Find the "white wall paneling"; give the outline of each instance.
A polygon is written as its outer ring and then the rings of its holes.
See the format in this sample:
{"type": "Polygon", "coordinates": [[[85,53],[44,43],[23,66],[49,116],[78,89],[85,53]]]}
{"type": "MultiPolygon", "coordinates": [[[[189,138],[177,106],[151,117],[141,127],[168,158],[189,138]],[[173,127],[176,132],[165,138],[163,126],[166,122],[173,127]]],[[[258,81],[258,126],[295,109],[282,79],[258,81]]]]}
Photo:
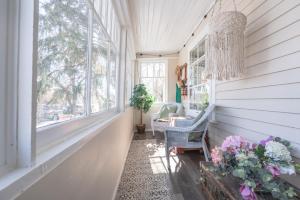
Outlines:
{"type": "MultiPolygon", "coordinates": [[[[245,57],[245,62],[247,69],[243,77],[231,80],[216,83],[216,102],[217,108],[215,112],[216,118],[216,123],[212,124],[210,129],[212,144],[220,144],[225,137],[229,135],[241,135],[252,141],[258,141],[270,135],[278,136],[291,141],[295,149],[293,153],[296,157],[300,158],[300,59],[300,1],[290,0],[239,0],[236,7],[243,12],[247,17],[248,21],[246,32],[245,57]]],[[[180,53],[179,61],[183,62],[188,59],[187,48],[180,53]]],[[[234,7],[231,1],[223,2],[223,10],[232,10],[234,7]]],[[[204,30],[205,24],[196,32],[200,35],[204,30]]]]}
{"type": "MultiPolygon", "coordinates": [[[[25,176],[26,180],[21,181],[18,188],[23,190],[15,196],[17,200],[68,200],[66,199],[79,200],[87,199],[91,200],[98,199],[109,200],[115,198],[116,193],[121,176],[132,137],[133,113],[131,107],[113,119],[113,121],[106,123],[105,128],[93,129],[93,137],[80,142],[80,145],[76,145],[75,149],[78,149],[67,158],[61,161],[61,163],[53,169],[49,170],[52,164],[45,164],[41,166],[30,176],[25,176]],[[27,182],[37,175],[44,176],[29,186],[27,182]]],[[[8,199],[3,193],[0,193],[0,199],[8,199]]],[[[61,159],[59,158],[51,160],[55,162],[61,159]]]]}

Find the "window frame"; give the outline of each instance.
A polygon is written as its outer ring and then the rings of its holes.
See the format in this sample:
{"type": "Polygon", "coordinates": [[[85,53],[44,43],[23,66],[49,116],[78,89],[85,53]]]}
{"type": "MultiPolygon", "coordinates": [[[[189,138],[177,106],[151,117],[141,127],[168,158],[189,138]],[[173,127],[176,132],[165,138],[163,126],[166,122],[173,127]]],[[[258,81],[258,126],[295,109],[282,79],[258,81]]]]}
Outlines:
{"type": "Polygon", "coordinates": [[[0,134],[3,134],[0,139],[3,141],[3,146],[0,147],[3,152],[2,158],[3,162],[0,166],[0,176],[16,168],[17,162],[17,113],[18,81],[18,35],[19,25],[18,27],[19,19],[18,10],[19,4],[19,0],[5,0],[1,2],[0,11],[6,17],[1,19],[1,24],[4,28],[0,34],[0,49],[1,52],[0,57],[0,67],[3,73],[0,74],[2,89],[0,86],[0,91],[3,95],[3,99],[0,101],[0,105],[4,109],[0,112],[5,115],[0,116],[2,123],[0,127],[0,134]]]}
{"type": "Polygon", "coordinates": [[[139,73],[138,71],[139,76],[138,79],[139,83],[142,83],[141,79],[144,78],[153,78],[151,79],[157,78],[161,78],[163,77],[155,77],[157,76],[149,77],[142,77],[141,74],[141,67],[142,63],[164,63],[165,65],[165,69],[164,82],[165,85],[163,93],[163,101],[155,101],[154,104],[162,104],[168,101],[168,60],[166,59],[161,59],[149,58],[145,58],[143,59],[139,59],[138,62],[138,67],[139,73]]]}
{"type": "MultiPolygon", "coordinates": [[[[110,35],[107,29],[108,24],[104,25],[102,16],[97,13],[97,10],[91,2],[87,0],[85,0],[87,5],[89,8],[89,13],[88,44],[88,51],[86,77],[86,85],[85,110],[84,115],[68,120],[36,128],[36,153],[39,154],[60,143],[77,132],[88,127],[92,125],[99,120],[108,119],[107,116],[111,116],[112,117],[118,113],[118,102],[119,89],[118,84],[116,85],[116,106],[110,108],[108,104],[106,109],[101,111],[92,113],[91,110],[91,103],[90,99],[91,89],[91,75],[92,65],[91,61],[93,28],[93,20],[97,20],[105,35],[104,37],[107,39],[108,45],[107,69],[109,69],[111,60],[110,56],[110,52],[114,50],[116,57],[116,84],[118,83],[118,76],[120,69],[119,61],[120,57],[120,52],[117,47],[120,44],[116,44],[113,38],[113,35],[110,35]]],[[[106,18],[106,23],[108,23],[108,13],[115,13],[114,5],[110,5],[111,11],[108,11],[108,1],[106,0],[106,6],[105,10],[106,18]]],[[[109,87],[110,83],[110,78],[109,70],[106,71],[108,72],[107,79],[107,87],[109,87]]],[[[109,88],[107,88],[107,94],[107,98],[110,98],[109,93],[109,88]]],[[[120,25],[118,20],[116,17],[117,24],[120,25]]],[[[35,28],[35,32],[38,32],[38,28],[35,28]]],[[[101,6],[103,5],[103,1],[101,1],[101,6]]],[[[35,54],[39,53],[36,50],[35,54]]],[[[102,8],[98,10],[103,11],[102,8]]],[[[121,40],[118,38],[118,42],[121,40]]],[[[36,75],[34,79],[36,81],[36,75]]],[[[120,34],[117,35],[120,37],[120,34]]],[[[34,103],[37,105],[37,102],[34,103]]]]}
{"type": "MultiPolygon", "coordinates": [[[[36,92],[38,43],[38,39],[37,35],[38,31],[38,0],[29,0],[25,2],[20,0],[3,0],[0,5],[9,4],[9,6],[0,6],[0,11],[4,10],[8,13],[9,19],[4,25],[9,30],[4,30],[6,35],[6,42],[7,49],[4,50],[8,60],[6,62],[7,81],[5,104],[5,110],[10,111],[5,118],[5,133],[10,133],[5,135],[5,146],[7,165],[0,166],[0,177],[2,180],[2,189],[8,196],[12,196],[24,189],[20,186],[24,185],[24,180],[31,183],[41,177],[53,169],[89,141],[94,136],[121,116],[119,111],[120,97],[125,92],[120,90],[120,77],[124,78],[124,73],[120,74],[121,64],[121,57],[120,53],[123,49],[122,43],[124,39],[121,35],[122,28],[116,14],[117,28],[115,41],[108,35],[102,20],[101,13],[97,13],[90,0],[86,0],[87,3],[96,14],[100,14],[100,21],[101,25],[109,39],[112,48],[116,49],[116,107],[107,110],[102,112],[94,113],[58,123],[38,128],[36,126],[37,91],[36,92]],[[42,137],[43,141],[39,140],[38,137],[42,137]],[[9,187],[7,183],[12,183],[9,187]]],[[[116,10],[113,3],[112,8],[116,13],[116,10]]],[[[98,5],[102,6],[102,1],[98,5]]]]}
{"type": "Polygon", "coordinates": [[[125,66],[125,80],[124,78],[125,85],[124,90],[125,88],[124,99],[124,104],[125,108],[128,108],[130,105],[130,99],[132,96],[132,91],[134,83],[134,72],[135,62],[132,58],[130,46],[130,42],[129,44],[130,39],[128,34],[126,31],[125,36],[125,56],[124,54],[125,62],[124,60],[125,66]]]}
{"type": "MultiPolygon", "coordinates": [[[[189,50],[189,56],[188,75],[188,98],[187,105],[189,114],[193,116],[197,116],[200,112],[199,110],[193,109],[190,108],[191,101],[190,97],[191,93],[191,90],[194,90],[199,87],[207,87],[208,89],[207,93],[208,93],[209,102],[211,102],[211,95],[212,85],[212,81],[207,80],[207,82],[199,83],[201,84],[196,84],[191,86],[191,73],[192,75],[191,67],[196,65],[204,61],[205,65],[206,54],[205,56],[205,51],[204,49],[204,54],[196,60],[191,61],[191,52],[196,49],[201,45],[204,44],[204,48],[206,49],[206,43],[207,35],[205,35],[189,50]]],[[[201,77],[200,78],[201,80],[201,77]]]]}

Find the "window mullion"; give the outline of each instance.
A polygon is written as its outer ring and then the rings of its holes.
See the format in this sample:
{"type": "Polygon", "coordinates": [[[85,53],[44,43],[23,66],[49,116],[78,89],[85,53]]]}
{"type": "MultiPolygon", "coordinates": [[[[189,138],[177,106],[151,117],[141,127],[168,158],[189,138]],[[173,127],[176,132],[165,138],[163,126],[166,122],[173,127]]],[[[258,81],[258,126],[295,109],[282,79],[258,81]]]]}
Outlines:
{"type": "Polygon", "coordinates": [[[105,26],[107,30],[108,22],[108,4],[109,4],[108,0],[105,0],[106,2],[105,16],[105,26]]]}
{"type": "MultiPolygon", "coordinates": [[[[100,19],[102,18],[102,6],[103,6],[103,0],[99,0],[99,13],[98,14],[99,16],[101,16],[101,18],[100,19]]],[[[100,20],[100,21],[102,21],[100,20]]]]}
{"type": "Polygon", "coordinates": [[[20,13],[19,32],[23,34],[19,34],[19,53],[18,68],[19,72],[18,77],[18,127],[17,125],[18,133],[18,165],[22,167],[30,167],[36,156],[36,108],[37,103],[36,86],[37,70],[38,24],[37,16],[38,14],[38,3],[34,0],[29,1],[20,1],[20,13]]]}
{"type": "Polygon", "coordinates": [[[85,95],[86,93],[85,102],[85,111],[86,115],[90,115],[91,111],[91,93],[92,69],[92,48],[93,30],[93,13],[92,9],[89,9],[89,14],[88,33],[88,48],[87,57],[88,61],[87,61],[86,80],[86,90],[85,95]]]}
{"type": "Polygon", "coordinates": [[[14,33],[12,34],[8,34],[7,41],[8,39],[7,57],[8,59],[7,66],[9,66],[7,69],[7,84],[8,90],[6,91],[7,101],[6,107],[7,125],[6,131],[7,135],[6,142],[7,142],[6,147],[6,164],[10,167],[15,167],[17,163],[17,140],[16,142],[17,136],[17,118],[18,114],[17,112],[18,82],[18,35],[19,29],[18,25],[19,19],[18,20],[19,14],[19,1],[6,1],[10,3],[8,3],[8,19],[11,20],[8,26],[8,33],[14,33]]]}
{"type": "Polygon", "coordinates": [[[107,62],[107,92],[106,90],[107,94],[107,110],[111,109],[110,108],[110,103],[109,105],[110,99],[110,91],[109,93],[110,85],[110,77],[111,79],[110,75],[112,74],[110,74],[111,60],[110,62],[111,57],[110,53],[111,49],[111,45],[109,41],[108,46],[107,62]]]}

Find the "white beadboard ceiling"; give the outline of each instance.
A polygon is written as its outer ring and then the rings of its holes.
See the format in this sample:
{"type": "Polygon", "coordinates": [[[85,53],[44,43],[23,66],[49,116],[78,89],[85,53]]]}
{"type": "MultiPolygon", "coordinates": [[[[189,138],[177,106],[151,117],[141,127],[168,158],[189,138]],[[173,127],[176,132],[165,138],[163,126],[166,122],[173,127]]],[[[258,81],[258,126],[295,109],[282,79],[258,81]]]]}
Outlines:
{"type": "Polygon", "coordinates": [[[140,53],[171,53],[179,51],[199,23],[214,0],[128,0],[133,31],[135,39],[135,43],[136,51],[140,53]]]}

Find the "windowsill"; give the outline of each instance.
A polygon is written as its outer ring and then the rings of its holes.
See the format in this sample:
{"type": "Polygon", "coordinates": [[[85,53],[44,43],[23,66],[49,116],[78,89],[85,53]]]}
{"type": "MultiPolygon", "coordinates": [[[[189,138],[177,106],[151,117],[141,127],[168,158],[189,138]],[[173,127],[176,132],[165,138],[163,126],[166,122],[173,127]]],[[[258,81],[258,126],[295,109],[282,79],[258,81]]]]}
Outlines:
{"type": "Polygon", "coordinates": [[[118,113],[108,120],[104,120],[98,123],[94,123],[84,129],[81,129],[80,133],[71,135],[73,136],[57,145],[43,152],[38,155],[35,162],[31,167],[23,168],[16,169],[12,171],[4,176],[0,178],[0,199],[14,199],[31,186],[43,177],[45,176],[60,164],[74,153],[80,149],[86,144],[103,130],[120,117],[122,113],[118,113]]]}
{"type": "Polygon", "coordinates": [[[107,119],[112,118],[115,114],[116,116],[116,109],[112,109],[112,110],[103,111],[103,112],[94,113],[87,117],[83,117],[71,120],[56,124],[46,127],[38,128],[37,131],[37,145],[36,143],[37,150],[37,154],[40,154],[65,141],[80,133],[81,131],[107,119]]]}

